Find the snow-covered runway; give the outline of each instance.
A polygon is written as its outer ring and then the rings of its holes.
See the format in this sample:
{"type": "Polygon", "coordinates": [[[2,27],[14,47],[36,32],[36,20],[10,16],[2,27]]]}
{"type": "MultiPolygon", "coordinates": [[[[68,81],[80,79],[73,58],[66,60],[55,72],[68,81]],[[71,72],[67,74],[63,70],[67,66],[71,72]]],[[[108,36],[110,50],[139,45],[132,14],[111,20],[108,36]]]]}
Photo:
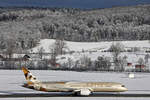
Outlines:
{"type": "MultiPolygon", "coordinates": [[[[95,93],[89,97],[106,97],[104,98],[111,97],[117,97],[121,98],[128,97],[150,97],[150,73],[133,73],[135,74],[135,78],[131,79],[132,78],[128,78],[127,73],[106,72],[81,72],[63,71],[59,71],[41,70],[31,70],[31,71],[39,80],[44,81],[83,81],[106,82],[118,82],[124,84],[126,88],[128,88],[129,91],[118,94],[114,93],[95,93]]],[[[48,93],[37,91],[31,89],[27,89],[21,86],[25,81],[24,75],[23,74],[21,70],[0,70],[0,96],[3,97],[1,96],[9,97],[9,95],[13,97],[14,96],[15,98],[15,95],[21,98],[25,96],[26,97],[66,97],[73,98],[72,95],[68,94],[56,93],[48,93]]],[[[5,100],[6,98],[5,99],[3,98],[5,100]]]]}

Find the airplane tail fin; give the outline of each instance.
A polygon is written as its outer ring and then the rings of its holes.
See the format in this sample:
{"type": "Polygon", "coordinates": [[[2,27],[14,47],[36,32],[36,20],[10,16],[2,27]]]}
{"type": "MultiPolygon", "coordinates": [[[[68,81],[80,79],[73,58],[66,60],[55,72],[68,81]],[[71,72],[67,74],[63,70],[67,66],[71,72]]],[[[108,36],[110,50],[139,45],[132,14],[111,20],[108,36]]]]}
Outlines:
{"type": "Polygon", "coordinates": [[[28,84],[38,83],[39,82],[36,78],[36,77],[32,75],[32,74],[27,68],[23,67],[22,66],[22,71],[23,71],[28,84]]]}

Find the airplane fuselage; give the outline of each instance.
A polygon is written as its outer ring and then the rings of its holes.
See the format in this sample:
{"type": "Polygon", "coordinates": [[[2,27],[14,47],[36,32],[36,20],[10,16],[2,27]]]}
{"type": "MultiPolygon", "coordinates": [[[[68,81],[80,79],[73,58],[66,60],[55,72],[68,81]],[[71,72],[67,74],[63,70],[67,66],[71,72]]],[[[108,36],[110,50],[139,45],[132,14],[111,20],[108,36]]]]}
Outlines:
{"type": "Polygon", "coordinates": [[[25,87],[24,85],[24,87],[35,89],[40,91],[51,92],[73,92],[75,90],[85,89],[89,89],[92,92],[123,92],[128,90],[124,87],[125,86],[119,83],[109,82],[39,82],[41,83],[36,83],[28,85],[27,83],[25,87]]]}

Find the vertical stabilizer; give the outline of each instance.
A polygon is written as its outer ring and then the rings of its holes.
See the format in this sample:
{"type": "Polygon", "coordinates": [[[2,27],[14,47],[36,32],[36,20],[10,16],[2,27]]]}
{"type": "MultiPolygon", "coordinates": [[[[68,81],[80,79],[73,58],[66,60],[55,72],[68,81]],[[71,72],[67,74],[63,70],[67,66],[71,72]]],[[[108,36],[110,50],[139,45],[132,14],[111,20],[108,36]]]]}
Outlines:
{"type": "Polygon", "coordinates": [[[23,71],[28,84],[38,83],[39,82],[36,78],[36,77],[32,75],[32,74],[27,68],[23,67],[22,66],[22,71],[23,71]]]}

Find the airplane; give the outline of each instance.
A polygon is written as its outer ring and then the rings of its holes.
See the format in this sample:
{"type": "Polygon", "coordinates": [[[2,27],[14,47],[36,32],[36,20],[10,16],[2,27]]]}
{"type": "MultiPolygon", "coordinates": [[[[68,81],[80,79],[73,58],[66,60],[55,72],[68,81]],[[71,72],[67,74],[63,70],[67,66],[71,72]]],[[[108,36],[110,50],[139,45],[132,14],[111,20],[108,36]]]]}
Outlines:
{"type": "Polygon", "coordinates": [[[24,73],[25,77],[27,81],[27,83],[24,83],[23,87],[32,89],[40,91],[49,92],[70,92],[74,95],[85,96],[87,96],[93,93],[94,92],[117,92],[121,93],[119,92],[124,92],[128,90],[125,86],[119,83],[111,82],[67,82],[63,81],[57,82],[41,82],[33,75],[32,74],[27,68],[23,67],[22,66],[22,70],[24,73]]]}

